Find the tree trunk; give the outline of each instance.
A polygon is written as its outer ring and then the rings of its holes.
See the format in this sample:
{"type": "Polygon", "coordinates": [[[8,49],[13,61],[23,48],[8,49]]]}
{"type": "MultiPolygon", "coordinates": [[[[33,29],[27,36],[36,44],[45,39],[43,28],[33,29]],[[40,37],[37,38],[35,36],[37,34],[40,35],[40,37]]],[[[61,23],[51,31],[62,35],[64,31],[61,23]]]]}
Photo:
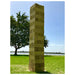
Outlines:
{"type": "Polygon", "coordinates": [[[13,55],[17,55],[17,48],[15,48],[15,54],[13,55]]]}

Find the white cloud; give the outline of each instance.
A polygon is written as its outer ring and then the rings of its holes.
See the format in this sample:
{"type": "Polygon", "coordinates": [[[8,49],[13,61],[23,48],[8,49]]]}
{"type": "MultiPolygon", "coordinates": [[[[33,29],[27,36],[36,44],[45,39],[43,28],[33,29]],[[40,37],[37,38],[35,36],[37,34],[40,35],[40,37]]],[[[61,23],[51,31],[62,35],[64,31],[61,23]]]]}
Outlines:
{"type": "Polygon", "coordinates": [[[62,44],[58,44],[52,43],[47,46],[65,46],[62,44]]]}
{"type": "MultiPolygon", "coordinates": [[[[26,47],[23,47],[17,50],[20,51],[29,51],[29,46],[24,46],[26,47]]],[[[10,51],[15,51],[15,48],[14,47],[10,47],[10,51]]]]}
{"type": "Polygon", "coordinates": [[[62,44],[58,44],[53,43],[49,44],[47,48],[44,48],[44,51],[47,52],[65,52],[65,46],[62,44]]]}

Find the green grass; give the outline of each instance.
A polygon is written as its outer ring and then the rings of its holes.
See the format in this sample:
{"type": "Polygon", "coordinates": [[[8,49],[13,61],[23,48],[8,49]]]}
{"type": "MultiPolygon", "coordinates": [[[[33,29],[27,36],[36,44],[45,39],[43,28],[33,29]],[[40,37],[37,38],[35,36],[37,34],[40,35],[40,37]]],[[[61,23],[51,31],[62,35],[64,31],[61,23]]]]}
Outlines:
{"type": "MultiPolygon", "coordinates": [[[[10,70],[11,74],[37,74],[39,73],[29,71],[28,67],[29,65],[29,56],[24,55],[20,56],[21,55],[17,56],[12,56],[14,55],[10,56],[10,70]]],[[[65,60],[65,56],[46,56],[44,57],[45,61],[45,72],[39,74],[64,74],[64,73],[65,65],[64,67],[65,63],[64,65],[65,60]]]]}

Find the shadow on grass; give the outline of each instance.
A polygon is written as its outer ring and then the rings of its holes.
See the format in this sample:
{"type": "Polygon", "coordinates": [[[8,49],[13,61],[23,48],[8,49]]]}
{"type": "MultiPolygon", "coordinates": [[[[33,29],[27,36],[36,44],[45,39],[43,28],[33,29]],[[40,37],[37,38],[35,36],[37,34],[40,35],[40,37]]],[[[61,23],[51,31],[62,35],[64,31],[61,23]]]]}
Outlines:
{"type": "Polygon", "coordinates": [[[52,74],[49,72],[46,71],[42,72],[37,72],[35,73],[42,74],[52,74]]]}

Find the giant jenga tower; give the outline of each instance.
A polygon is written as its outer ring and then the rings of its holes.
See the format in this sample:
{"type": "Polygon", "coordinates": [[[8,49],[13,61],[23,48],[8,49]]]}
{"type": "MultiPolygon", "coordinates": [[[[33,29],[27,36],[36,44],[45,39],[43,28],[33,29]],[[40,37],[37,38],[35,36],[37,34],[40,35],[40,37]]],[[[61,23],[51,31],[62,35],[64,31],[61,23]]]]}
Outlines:
{"type": "Polygon", "coordinates": [[[29,52],[30,53],[29,56],[29,70],[31,71],[40,72],[44,71],[44,6],[36,4],[34,4],[30,9],[30,35],[29,48],[30,49],[29,52]]]}

